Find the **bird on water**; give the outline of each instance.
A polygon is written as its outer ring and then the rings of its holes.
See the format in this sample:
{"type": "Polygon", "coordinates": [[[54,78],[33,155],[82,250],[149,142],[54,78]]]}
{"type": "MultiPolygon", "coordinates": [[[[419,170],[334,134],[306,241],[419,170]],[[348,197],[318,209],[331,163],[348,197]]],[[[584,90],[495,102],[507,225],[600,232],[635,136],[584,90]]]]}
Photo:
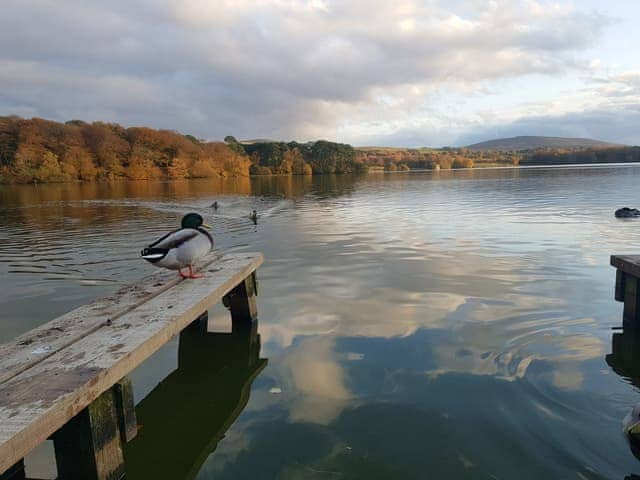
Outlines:
{"type": "Polygon", "coordinates": [[[255,224],[257,224],[258,216],[257,211],[254,209],[249,215],[249,219],[255,224]]]}
{"type": "Polygon", "coordinates": [[[141,256],[153,265],[158,267],[176,270],[182,278],[199,278],[203,276],[194,274],[192,267],[194,262],[205,256],[212,250],[214,243],[213,239],[207,229],[212,228],[205,224],[202,216],[196,213],[188,213],[182,219],[180,228],[165,235],[158,240],[142,250],[141,256]],[[181,271],[188,267],[188,275],[181,271]]]}

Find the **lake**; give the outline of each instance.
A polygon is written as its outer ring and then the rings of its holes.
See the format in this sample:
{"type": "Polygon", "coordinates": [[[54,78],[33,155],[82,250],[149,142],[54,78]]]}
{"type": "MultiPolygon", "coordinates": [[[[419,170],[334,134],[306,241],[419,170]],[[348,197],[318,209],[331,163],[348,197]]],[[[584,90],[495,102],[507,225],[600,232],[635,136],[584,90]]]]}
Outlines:
{"type": "MultiPolygon", "coordinates": [[[[223,251],[262,251],[267,259],[259,272],[259,326],[250,338],[227,335],[212,339],[210,359],[177,371],[177,340],[166,346],[132,374],[142,434],[126,451],[130,478],[214,479],[536,479],[540,478],[617,479],[640,472],[640,464],[631,453],[622,432],[622,419],[640,399],[636,378],[616,374],[606,361],[615,329],[622,325],[622,305],[614,301],[615,270],[609,266],[610,253],[640,253],[640,221],[614,219],[615,208],[640,206],[640,166],[618,166],[466,170],[362,176],[276,177],[207,181],[18,186],[0,186],[0,342],[8,340],[71,309],[156,271],[139,257],[140,248],[177,225],[184,212],[199,211],[213,227],[217,248],[223,251]],[[256,226],[246,217],[254,207],[261,215],[256,226]],[[221,205],[216,213],[208,207],[215,199],[221,205]]],[[[46,444],[28,459],[32,472],[50,469],[50,448],[46,444]]],[[[223,307],[211,310],[212,324],[222,332],[231,328],[223,307]]]]}

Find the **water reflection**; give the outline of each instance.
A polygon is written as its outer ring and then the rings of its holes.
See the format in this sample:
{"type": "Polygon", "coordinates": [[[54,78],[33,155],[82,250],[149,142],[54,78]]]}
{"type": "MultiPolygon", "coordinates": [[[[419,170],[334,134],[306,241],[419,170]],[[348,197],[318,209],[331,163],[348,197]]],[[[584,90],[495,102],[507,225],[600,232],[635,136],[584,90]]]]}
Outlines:
{"type": "Polygon", "coordinates": [[[181,333],[178,354],[178,368],[165,379],[145,398],[136,407],[139,430],[137,437],[125,447],[127,479],[158,479],[185,480],[195,478],[204,462],[213,451],[248,402],[253,381],[266,365],[268,360],[260,358],[260,339],[256,323],[251,327],[237,328],[231,333],[204,333],[196,328],[188,328],[181,333]]]}
{"type": "MultiPolygon", "coordinates": [[[[612,215],[617,206],[637,203],[638,167],[537,169],[370,175],[366,177],[269,177],[235,180],[179,182],[147,182],[119,185],[11,187],[0,193],[0,341],[151,272],[135,255],[141,246],[174,226],[185,211],[200,211],[214,227],[217,247],[224,251],[262,250],[267,260],[259,273],[261,285],[262,346],[270,364],[254,383],[248,405],[203,465],[197,478],[425,478],[575,478],[620,480],[638,465],[620,432],[620,420],[638,400],[638,387],[612,373],[603,360],[618,307],[611,299],[614,273],[608,263],[608,253],[632,251],[640,241],[638,222],[620,222],[612,215]],[[256,208],[261,219],[255,226],[246,215],[256,208]]],[[[149,361],[149,372],[174,363],[169,355],[149,361]]],[[[146,380],[144,392],[154,388],[147,371],[137,374],[146,380]]],[[[161,456],[148,450],[148,467],[161,456]]],[[[162,414],[171,415],[170,397],[162,414]]]]}
{"type": "MultiPolygon", "coordinates": [[[[606,362],[619,376],[633,384],[635,387],[640,388],[640,330],[629,323],[623,330],[612,335],[612,353],[606,356],[606,362]]],[[[640,402],[627,414],[622,423],[624,432],[631,451],[638,460],[640,460],[640,402]]],[[[639,478],[634,475],[626,478],[639,478]]]]}
{"type": "Polygon", "coordinates": [[[640,330],[631,328],[626,328],[619,332],[613,333],[611,343],[611,354],[606,355],[606,362],[618,375],[640,388],[640,330]]]}

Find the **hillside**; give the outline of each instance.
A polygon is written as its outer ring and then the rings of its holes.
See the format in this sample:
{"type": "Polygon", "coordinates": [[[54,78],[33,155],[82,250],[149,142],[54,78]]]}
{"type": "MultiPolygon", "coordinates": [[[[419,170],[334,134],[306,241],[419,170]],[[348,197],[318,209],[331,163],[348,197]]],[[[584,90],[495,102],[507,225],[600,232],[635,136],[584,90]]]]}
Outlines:
{"type": "Polygon", "coordinates": [[[516,151],[546,149],[567,149],[571,150],[582,149],[596,148],[619,147],[620,145],[597,140],[581,138],[546,137],[542,136],[517,136],[517,137],[497,139],[473,144],[466,147],[471,150],[480,151],[516,151]]]}

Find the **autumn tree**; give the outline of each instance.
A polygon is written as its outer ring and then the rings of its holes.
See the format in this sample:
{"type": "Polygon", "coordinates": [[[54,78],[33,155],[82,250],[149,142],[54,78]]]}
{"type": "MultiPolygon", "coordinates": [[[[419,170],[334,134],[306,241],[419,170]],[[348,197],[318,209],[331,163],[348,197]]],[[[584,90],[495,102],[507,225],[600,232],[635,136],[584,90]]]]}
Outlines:
{"type": "Polygon", "coordinates": [[[189,177],[188,163],[184,159],[180,157],[175,157],[171,162],[168,168],[168,177],[174,179],[183,179],[189,177]]]}

